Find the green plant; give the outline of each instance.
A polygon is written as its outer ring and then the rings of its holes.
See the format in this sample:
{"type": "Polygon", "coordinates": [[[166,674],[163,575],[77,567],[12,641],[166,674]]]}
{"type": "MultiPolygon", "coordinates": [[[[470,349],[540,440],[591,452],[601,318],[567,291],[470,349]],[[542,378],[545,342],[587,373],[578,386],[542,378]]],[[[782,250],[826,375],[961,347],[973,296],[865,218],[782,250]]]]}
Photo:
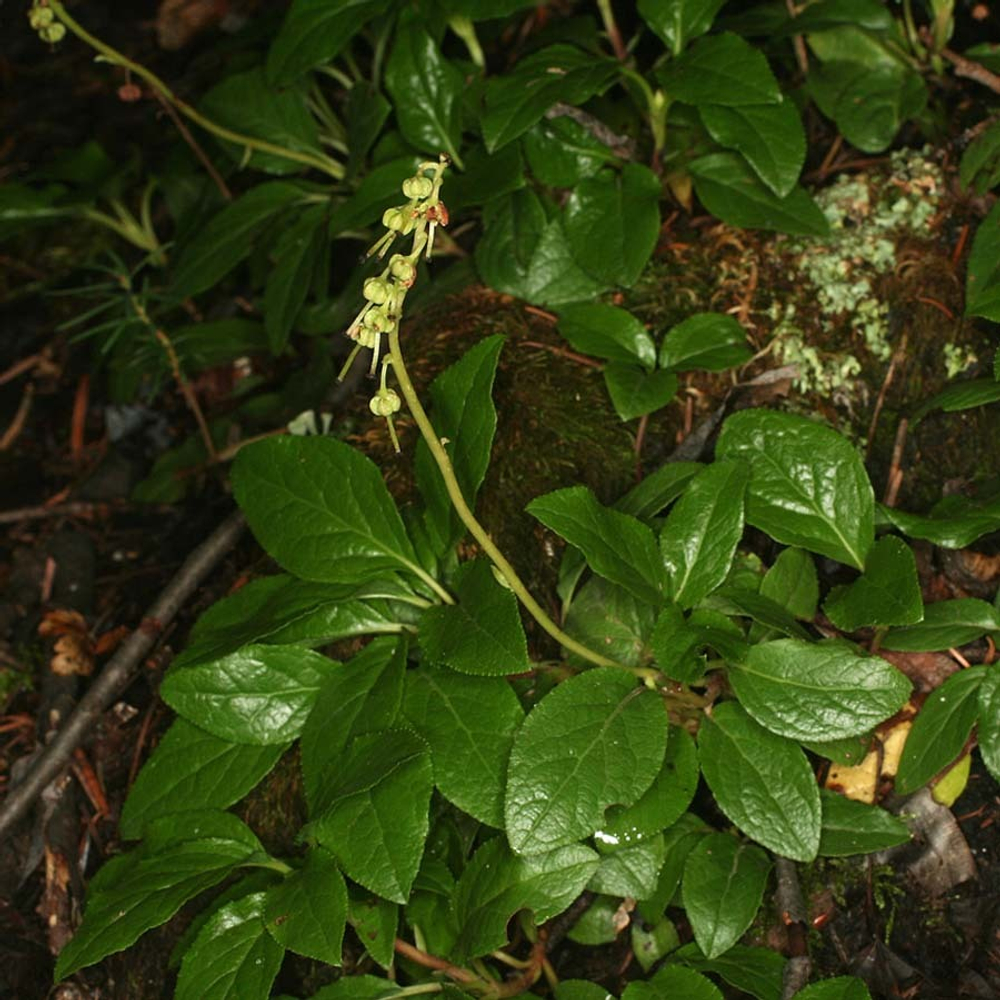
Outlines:
{"type": "MultiPolygon", "coordinates": [[[[532,594],[474,514],[498,420],[490,396],[503,338],[485,338],[434,380],[427,413],[407,372],[401,317],[432,248],[459,255],[448,216],[482,227],[471,257],[492,288],[558,310],[558,328],[572,347],[599,360],[612,402],[623,421],[651,414],[675,397],[678,372],[728,370],[752,357],[741,326],[729,315],[701,311],[657,336],[628,311],[595,298],[635,283],[657,245],[665,189],[737,226],[824,235],[829,221],[798,180],[807,152],[798,107],[786,90],[800,35],[814,54],[804,92],[859,150],[882,151],[926,103],[924,78],[946,46],[951,8],[936,3],[928,41],[906,5],[901,26],[880,3],[817,4],[715,23],[722,3],[641,2],[633,40],[623,41],[609,2],[596,5],[613,58],[588,23],[577,38],[526,51],[507,73],[486,77],[480,35],[526,3],[457,2],[431,6],[294,2],[268,52],[223,78],[194,109],[157,77],[87,33],[57,0],[37,0],[31,22],[53,43],[63,26],[215,139],[224,170],[204,178],[194,153],[144,188],[138,224],[119,197],[101,218],[73,188],[35,183],[3,194],[0,219],[19,228],[69,213],[112,229],[143,255],[97,292],[118,320],[92,330],[122,372],[141,368],[153,349],[183,390],[197,367],[253,349],[283,354],[340,328],[370,357],[378,382],[369,409],[390,426],[404,405],[422,435],[412,458],[420,502],[400,511],[371,460],[330,435],[272,437],[240,449],[233,468],[234,493],[259,542],[284,572],[252,582],[205,613],[163,683],[163,697],[179,716],[141,773],[122,815],[122,836],[140,841],[94,877],[83,925],[59,958],[60,978],[127,947],[202,893],[215,892],[178,947],[177,997],[268,997],[286,949],[338,967],[349,924],[375,963],[398,978],[347,977],[316,996],[517,996],[546,979],[560,1000],[591,996],[594,984],[555,981],[546,949],[564,914],[581,944],[607,943],[626,926],[649,979],[628,986],[626,1000],[661,994],[718,997],[710,974],[765,1000],[781,995],[782,957],[738,942],[758,914],[775,855],[801,863],[889,847],[909,837],[896,816],[819,790],[814,760],[856,760],[875,728],[906,704],[911,686],[876,650],[938,650],[1000,632],[996,606],[972,598],[923,606],[912,549],[892,530],[956,548],[1000,527],[1000,494],[948,498],[926,516],[880,507],[855,447],[824,424],[758,408],[727,417],[710,463],[667,463],[609,507],[582,486],[538,496],[528,511],[565,544],[558,596],[532,594]],[[229,809],[297,745],[308,815],[295,855],[276,857],[229,809]],[[179,325],[185,306],[222,300],[236,284],[250,288],[259,316],[179,325]],[[816,638],[820,588],[815,555],[857,574],[827,594],[821,608],[840,638],[816,638]],[[379,217],[385,226],[368,255],[380,258],[329,281],[331,254],[372,238],[379,217]],[[149,206],[161,193],[176,239],[160,241],[149,206]],[[766,536],[767,567],[743,548],[746,525],[766,536]],[[197,176],[209,220],[194,223],[186,185],[197,176]],[[365,644],[341,663],[316,650],[362,638],[365,644]],[[668,908],[683,908],[695,940],[682,947],[668,908]],[[278,175],[233,196],[242,169],[278,175]],[[439,198],[448,159],[465,171],[449,179],[450,214],[439,198]],[[529,646],[521,615],[527,613],[546,636],[529,646]],[[703,777],[715,806],[693,805],[703,777]],[[444,54],[456,38],[467,54],[444,54]]],[[[960,756],[975,726],[985,765],[1000,777],[996,667],[976,666],[951,678],[919,713],[898,777],[901,792],[925,785],[960,756]]],[[[996,320],[996,208],[978,229],[969,270],[969,314],[996,320]]],[[[929,404],[955,410],[998,398],[992,379],[955,385],[929,404]]],[[[987,130],[963,165],[966,185],[995,179],[996,137],[987,130]]],[[[798,1000],[867,996],[858,981],[807,986],[798,1000]]],[[[214,429],[201,418],[202,457],[213,454],[214,429]]],[[[444,272],[460,285],[472,273],[462,260],[444,272]]]]}

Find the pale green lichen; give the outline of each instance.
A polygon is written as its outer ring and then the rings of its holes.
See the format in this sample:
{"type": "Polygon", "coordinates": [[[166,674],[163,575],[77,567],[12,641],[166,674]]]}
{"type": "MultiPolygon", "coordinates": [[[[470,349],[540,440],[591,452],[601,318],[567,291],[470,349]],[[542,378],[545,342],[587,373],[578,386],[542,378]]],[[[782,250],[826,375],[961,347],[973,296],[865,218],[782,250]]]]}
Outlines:
{"type": "Polygon", "coordinates": [[[967,347],[949,343],[944,345],[942,349],[944,357],[947,379],[953,379],[978,363],[978,357],[975,352],[967,347]]]}
{"type": "Polygon", "coordinates": [[[861,364],[854,352],[862,350],[875,359],[886,361],[892,356],[888,304],[879,298],[877,287],[880,278],[892,272],[896,265],[896,242],[901,234],[926,235],[930,230],[944,183],[942,170],[921,151],[901,150],[891,155],[891,169],[886,177],[844,176],[815,196],[830,225],[830,237],[800,241],[792,245],[797,279],[819,308],[821,328],[830,334],[850,323],[850,337],[857,347],[827,354],[807,343],[793,321],[794,310],[778,308],[775,351],[782,364],[797,364],[800,373],[794,384],[803,392],[820,391],[848,406],[860,390],[861,364]]]}

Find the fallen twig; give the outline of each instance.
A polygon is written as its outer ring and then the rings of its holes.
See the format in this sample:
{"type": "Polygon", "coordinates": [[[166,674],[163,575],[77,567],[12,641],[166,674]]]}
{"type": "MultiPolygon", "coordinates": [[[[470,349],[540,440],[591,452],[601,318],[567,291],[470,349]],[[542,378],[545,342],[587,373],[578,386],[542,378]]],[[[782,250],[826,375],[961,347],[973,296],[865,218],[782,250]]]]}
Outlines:
{"type": "Polygon", "coordinates": [[[807,913],[795,864],[791,859],[775,855],[775,868],[777,879],[776,898],[780,915],[786,931],[789,959],[783,976],[782,1000],[789,1000],[807,984],[810,976],[811,963],[808,951],[807,924],[807,913]]]}
{"type": "Polygon", "coordinates": [[[107,707],[122,691],[167,624],[172,620],[208,574],[237,541],[245,526],[243,515],[237,512],[226,518],[210,537],[194,550],[168,585],[149,609],[142,622],[123,643],[82,698],[64,726],[39,756],[31,770],[22,782],[10,791],[0,807],[0,839],[4,836],[27,811],[41,792],[56,778],[107,707]]]}

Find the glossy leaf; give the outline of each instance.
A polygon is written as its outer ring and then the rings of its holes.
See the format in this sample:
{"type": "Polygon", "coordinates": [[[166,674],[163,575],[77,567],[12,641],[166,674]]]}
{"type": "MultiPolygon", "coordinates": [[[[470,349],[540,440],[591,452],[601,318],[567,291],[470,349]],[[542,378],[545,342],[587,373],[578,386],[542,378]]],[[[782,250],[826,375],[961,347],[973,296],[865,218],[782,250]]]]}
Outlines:
{"type": "MultiPolygon", "coordinates": [[[[256,68],[228,76],[204,95],[199,110],[209,118],[232,131],[294,151],[322,155],[317,121],[308,111],[306,87],[298,84],[279,89],[272,86],[266,79],[263,68],[256,68]]],[[[271,152],[249,151],[245,147],[223,140],[218,140],[234,162],[243,163],[272,174],[300,173],[304,168],[301,163],[271,152]]]]}
{"type": "Polygon", "coordinates": [[[278,943],[300,955],[338,967],[342,964],[343,937],[347,919],[348,901],[346,885],[333,856],[321,848],[312,848],[307,852],[303,866],[290,874],[267,892],[264,913],[267,930],[278,943]]]}
{"type": "Polygon", "coordinates": [[[345,168],[348,179],[353,179],[359,171],[391,112],[391,105],[372,83],[358,80],[351,89],[347,98],[344,114],[347,137],[348,155],[345,168]]]}
{"type": "Polygon", "coordinates": [[[862,569],[874,539],[874,496],[864,466],[852,444],[831,429],[799,416],[765,410],[748,410],[732,415],[724,424],[717,446],[718,457],[743,460],[752,468],[746,503],[746,520],[784,544],[796,545],[862,569]]]}
{"type": "Polygon", "coordinates": [[[565,631],[573,638],[628,666],[640,666],[649,658],[647,642],[655,623],[655,611],[649,604],[639,600],[626,590],[599,577],[591,577],[583,586],[573,600],[565,620],[565,631]]]}
{"type": "Polygon", "coordinates": [[[305,301],[317,258],[323,247],[327,209],[325,205],[311,206],[300,214],[295,222],[280,235],[275,247],[276,264],[267,277],[264,299],[264,319],[269,345],[273,353],[279,354],[284,350],[296,319],[305,301]]]}
{"type": "Polygon", "coordinates": [[[821,827],[821,809],[818,789],[812,771],[804,754],[795,744],[766,730],[756,722],[737,703],[727,702],[716,706],[699,731],[699,756],[704,776],[722,812],[747,835],[772,851],[798,861],[809,862],[817,856],[821,827]]]}
{"type": "Polygon", "coordinates": [[[149,824],[143,845],[108,862],[91,881],[83,922],[59,955],[54,978],[58,982],[77,971],[133,944],[144,932],[169,920],[185,902],[225,879],[230,872],[263,849],[247,826],[230,814],[218,812],[193,812],[166,816],[149,824]]]}
{"type": "Polygon", "coordinates": [[[283,86],[297,79],[306,71],[333,59],[364,24],[384,11],[388,6],[388,0],[338,0],[337,4],[324,0],[294,0],[277,35],[269,49],[267,67],[268,77],[274,85],[283,86]]]}
{"type": "Polygon", "coordinates": [[[582,179],[596,175],[605,166],[617,159],[613,150],[603,143],[583,125],[565,116],[540,120],[522,136],[521,141],[531,172],[538,181],[552,187],[572,188],[582,179]]]}
{"type": "Polygon", "coordinates": [[[694,741],[687,731],[678,727],[671,727],[663,764],[650,786],[636,802],[627,807],[613,806],[607,810],[600,830],[595,833],[595,840],[600,844],[616,847],[637,840],[642,840],[671,826],[684,814],[694,797],[700,774],[694,741]]]}
{"type": "Polygon", "coordinates": [[[369,956],[383,968],[390,968],[395,958],[394,943],[399,926],[400,907],[396,904],[376,896],[359,896],[358,891],[352,889],[349,893],[349,903],[348,922],[353,928],[369,956]]]}
{"type": "Polygon", "coordinates": [[[180,717],[172,724],[140,771],[123,808],[119,827],[122,838],[138,839],[147,823],[169,813],[192,810],[223,809],[242,798],[270,771],[287,748],[288,744],[265,746],[242,745],[221,739],[193,725],[180,717]]]}
{"type": "Polygon", "coordinates": [[[871,853],[906,843],[910,840],[910,831],[905,822],[883,809],[851,799],[832,791],[821,789],[823,817],[819,854],[824,857],[840,857],[871,853]]]}
{"type": "Polygon", "coordinates": [[[903,795],[914,792],[941,772],[959,756],[970,734],[979,712],[978,692],[985,676],[985,667],[977,666],[955,673],[930,694],[922,705],[906,740],[896,777],[896,790],[903,795]]]}
{"type": "Polygon", "coordinates": [[[718,461],[697,473],[667,518],[660,535],[660,547],[667,573],[667,592],[681,608],[690,608],[697,604],[721,584],[729,572],[735,550],[743,534],[744,498],[750,471],[742,462],[718,461]]]}
{"type": "Polygon", "coordinates": [[[824,612],[835,626],[845,632],[852,632],[863,626],[908,625],[921,621],[924,611],[914,554],[907,544],[895,536],[890,535],[876,541],[867,555],[864,574],[851,584],[836,587],[831,590],[824,605],[824,612]]]}
{"type": "Polygon", "coordinates": [[[594,572],[624,587],[641,600],[655,602],[660,599],[664,578],[664,572],[652,531],[636,519],[600,504],[586,487],[571,487],[547,494],[532,501],[527,506],[528,512],[583,553],[594,572]]]}
{"type": "Polygon", "coordinates": [[[810,67],[807,83],[808,91],[822,112],[834,121],[846,140],[859,149],[868,153],[882,152],[891,144],[901,126],[906,120],[918,116],[927,102],[927,93],[924,83],[918,74],[898,64],[831,60],[813,63],[810,67]]]}
{"type": "Polygon", "coordinates": [[[267,1000],[284,956],[284,948],[267,933],[262,919],[266,893],[251,894],[227,904],[207,921],[184,956],[174,995],[177,1000],[267,1000]]]}
{"type": "Polygon", "coordinates": [[[685,909],[698,945],[707,958],[712,959],[728,950],[750,926],[760,907],[771,864],[765,852],[754,845],[742,843],[730,835],[715,833],[704,837],[687,857],[684,869],[682,892],[685,909]]]}
{"type": "Polygon", "coordinates": [[[445,797],[464,812],[493,827],[503,828],[504,779],[513,739],[524,718],[519,701],[507,682],[498,678],[472,677],[424,666],[407,674],[404,715],[430,747],[435,783],[445,797]]]}
{"type": "Polygon", "coordinates": [[[535,923],[539,924],[561,912],[579,895],[598,866],[598,858],[594,852],[580,844],[572,844],[547,853],[524,857],[513,854],[499,836],[482,846],[466,867],[456,887],[454,909],[461,932],[454,952],[459,959],[484,955],[503,947],[507,941],[507,923],[514,914],[523,909],[533,910],[535,923]]]}
{"type": "Polygon", "coordinates": [[[995,122],[980,133],[968,146],[962,154],[959,171],[959,180],[962,188],[983,195],[1000,183],[1000,123],[995,122]]]}
{"type": "Polygon", "coordinates": [[[748,617],[771,633],[776,632],[793,638],[806,639],[810,638],[809,634],[782,605],[759,593],[746,588],[730,584],[715,593],[706,604],[728,615],[748,617]]]}
{"type": "Polygon", "coordinates": [[[387,575],[386,579],[361,585],[329,585],[300,580],[289,575],[279,574],[252,581],[210,607],[195,623],[187,646],[172,663],[174,669],[202,665],[226,656],[251,643],[271,643],[282,645],[320,646],[348,636],[401,632],[400,615],[412,615],[412,609],[392,602],[395,597],[407,599],[413,595],[405,586],[387,575]]]}
{"type": "Polygon", "coordinates": [[[993,665],[986,673],[978,692],[979,705],[977,738],[980,752],[984,764],[989,772],[996,780],[1000,781],[1000,671],[993,665]]]}
{"type": "MultiPolygon", "coordinates": [[[[445,445],[463,498],[473,508],[489,464],[497,420],[491,394],[503,338],[498,335],[483,339],[433,380],[428,393],[431,404],[431,418],[438,435],[447,441],[445,445]]],[[[466,531],[455,512],[439,470],[422,438],[417,447],[415,463],[416,482],[427,507],[425,519],[441,554],[449,550],[466,531]]]]}
{"type": "Polygon", "coordinates": [[[779,103],[782,99],[779,87],[763,54],[731,31],[718,34],[698,39],[686,52],[664,63],[657,75],[661,85],[671,99],[697,105],[741,106],[779,103]]]}
{"type": "Polygon", "coordinates": [[[416,557],[398,512],[376,465],[352,447],[330,438],[281,436],[254,443],[240,450],[233,467],[234,493],[258,541],[285,569],[305,579],[334,583],[359,583],[384,574],[385,570],[414,569],[416,557]]]}
{"type": "Polygon", "coordinates": [[[987,632],[1000,630],[1000,617],[993,605],[977,598],[964,598],[952,600],[939,601],[925,606],[923,620],[914,625],[891,629],[883,639],[882,645],[885,649],[914,652],[943,650],[960,647],[974,641],[987,632]]]}
{"type": "Polygon", "coordinates": [[[752,354],[746,344],[746,333],[733,316],[717,313],[696,313],[670,329],[665,336],[659,350],[659,365],[664,368],[680,372],[695,370],[720,371],[743,364],[749,360],[752,354]]]}
{"type": "Polygon", "coordinates": [[[919,515],[881,506],[880,510],[894,526],[910,537],[930,541],[937,545],[948,548],[964,548],[982,536],[1000,529],[1000,494],[993,494],[978,498],[969,498],[958,495],[951,495],[936,503],[928,515],[919,515]]]}
{"type": "Polygon", "coordinates": [[[484,235],[477,244],[475,254],[476,266],[483,280],[493,288],[538,304],[555,307],[592,298],[608,286],[585,272],[573,257],[561,218],[553,206],[547,206],[533,190],[523,189],[488,203],[484,212],[484,235]]]}
{"type": "Polygon", "coordinates": [[[667,719],[660,700],[649,691],[636,687],[632,676],[614,668],[597,668],[564,681],[532,709],[515,740],[509,767],[505,806],[506,831],[511,846],[518,854],[538,854],[589,836],[601,826],[606,808],[614,804],[632,805],[652,784],[662,762],[667,740],[667,719]]]}
{"type": "Polygon", "coordinates": [[[867,655],[851,644],[841,640],[826,640],[816,643],[795,639],[779,639],[752,646],[745,661],[731,668],[729,680],[742,705],[756,720],[774,733],[796,740],[832,741],[865,733],[900,709],[909,696],[911,685],[906,676],[879,657],[867,655]]]}
{"type": "Polygon", "coordinates": [[[558,323],[559,331],[576,351],[606,360],[639,364],[651,370],[656,364],[656,348],[652,337],[641,321],[625,309],[602,303],[586,303],[568,306],[560,311],[558,323]]]}
{"type": "Polygon", "coordinates": [[[805,131],[794,102],[786,98],[779,103],[730,107],[710,105],[700,106],[699,113],[703,124],[714,140],[722,146],[736,150],[746,159],[758,176],[777,197],[786,197],[793,190],[805,161],[806,149],[805,131]]]}
{"type": "Polygon", "coordinates": [[[565,207],[564,228],[573,257],[585,272],[602,283],[629,287],[637,281],[656,244],[660,227],[659,204],[662,183],[650,169],[640,164],[627,163],[620,172],[605,171],[576,185],[565,207]]]}
{"type": "Polygon", "coordinates": [[[647,920],[658,920],[667,906],[671,904],[681,883],[685,863],[689,854],[705,835],[711,832],[702,820],[690,813],[684,813],[679,820],[664,832],[665,860],[659,876],[657,890],[651,897],[641,902],[642,913],[647,920]]]}
{"type": "Polygon", "coordinates": [[[589,890],[617,897],[646,898],[655,892],[658,875],[665,858],[665,846],[662,836],[656,835],[638,843],[614,849],[602,857],[599,866],[588,884],[589,890]]]}
{"type": "Polygon", "coordinates": [[[512,592],[497,581],[490,564],[483,558],[463,564],[455,576],[454,588],[458,601],[452,605],[436,605],[426,610],[420,620],[420,642],[422,651],[432,663],[449,667],[462,673],[484,676],[503,676],[522,672],[528,669],[527,646],[516,597],[512,592]]]}
{"type": "Polygon", "coordinates": [[[714,973],[736,988],[761,1000],[782,1000],[783,978],[786,961],[779,953],[769,948],[735,945],[725,953],[709,960],[701,953],[696,944],[690,943],[674,953],[673,960],[683,963],[698,971],[714,973]]]}
{"type": "Polygon", "coordinates": [[[226,206],[214,216],[183,249],[175,265],[171,290],[180,298],[195,295],[215,285],[251,252],[254,237],[279,213],[303,197],[303,191],[294,183],[283,181],[273,181],[258,185],[226,206]]]}
{"type": "Polygon", "coordinates": [[[616,412],[622,420],[630,420],[659,410],[676,396],[678,385],[677,376],[672,372],[660,370],[650,372],[634,364],[610,361],[604,368],[605,383],[616,412]]]}
{"type": "Polygon", "coordinates": [[[862,980],[854,977],[838,977],[821,981],[808,986],[803,990],[795,994],[792,1000],[872,1000],[871,995],[862,980]]]}
{"type": "Polygon", "coordinates": [[[675,55],[681,53],[689,41],[707,32],[725,0],[639,0],[638,11],[642,18],[675,55]]]}
{"type": "Polygon", "coordinates": [[[429,827],[428,810],[434,780],[426,744],[408,730],[389,730],[355,737],[338,770],[323,774],[314,809],[315,818],[306,828],[307,834],[334,853],[348,877],[388,900],[405,903],[420,864],[429,827]]]}
{"type": "Polygon", "coordinates": [[[623,994],[622,1000],[660,1000],[664,997],[683,997],[687,1000],[722,1000],[722,994],[710,980],[692,969],[680,965],[668,964],[657,973],[649,983],[632,983],[623,994]]]}
{"type": "Polygon", "coordinates": [[[780,553],[761,581],[760,594],[777,602],[798,618],[809,622],[815,617],[819,594],[818,579],[814,562],[810,554],[799,548],[787,548],[780,553]]]}
{"type": "Polygon", "coordinates": [[[666,463],[646,476],[614,505],[616,509],[641,519],[651,518],[661,513],[663,509],[681,495],[689,482],[702,467],[700,463],[679,461],[666,463]]]}
{"type": "Polygon", "coordinates": [[[557,44],[541,50],[519,61],[514,70],[490,81],[487,85],[481,126],[487,149],[493,152],[517,138],[534,125],[557,102],[578,106],[606,88],[616,76],[617,67],[612,60],[600,58],[567,44],[557,44]]]}
{"type": "Polygon", "coordinates": [[[935,410],[939,409],[945,412],[958,412],[993,403],[1000,400],[1000,386],[994,378],[983,378],[952,383],[924,402],[914,414],[914,421],[935,410]]]}
{"type": "Polygon", "coordinates": [[[354,738],[363,734],[390,728],[396,724],[402,703],[406,668],[406,643],[383,636],[374,640],[348,661],[330,672],[323,682],[302,733],[301,756],[304,790],[311,814],[316,815],[319,794],[327,775],[339,766],[345,750],[354,738]]]}
{"type": "Polygon", "coordinates": [[[416,16],[404,17],[399,22],[393,47],[385,68],[385,83],[393,101],[397,122],[404,137],[413,147],[429,154],[447,153],[461,169],[462,163],[459,154],[461,124],[460,119],[461,99],[465,84],[462,72],[442,56],[440,49],[416,16]]]}

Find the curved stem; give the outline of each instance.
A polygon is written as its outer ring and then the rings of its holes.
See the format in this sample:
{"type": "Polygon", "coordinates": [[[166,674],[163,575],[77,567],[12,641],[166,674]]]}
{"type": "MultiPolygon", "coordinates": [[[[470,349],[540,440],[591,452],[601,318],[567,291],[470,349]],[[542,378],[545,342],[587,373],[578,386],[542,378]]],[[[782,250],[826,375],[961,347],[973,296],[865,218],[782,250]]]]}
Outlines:
{"type": "Polygon", "coordinates": [[[541,628],[565,648],[591,663],[600,666],[609,666],[629,670],[649,683],[654,682],[660,675],[654,668],[630,667],[602,655],[575,640],[560,629],[533,597],[519,577],[513,567],[480,524],[464,499],[450,459],[424,410],[406,369],[400,349],[398,324],[389,333],[389,351],[396,380],[418,427],[440,471],[450,499],[460,519],[496,567],[508,585],[541,628]]]}
{"type": "Polygon", "coordinates": [[[212,121],[175,95],[165,82],[142,65],[134,62],[84,29],[66,10],[60,0],[50,0],[48,5],[67,29],[111,63],[123,67],[142,79],[187,118],[204,129],[220,138],[257,151],[271,154],[318,169],[337,180],[343,179],[345,172],[341,164],[329,157],[289,149],[283,146],[233,131],[212,121]]]}

